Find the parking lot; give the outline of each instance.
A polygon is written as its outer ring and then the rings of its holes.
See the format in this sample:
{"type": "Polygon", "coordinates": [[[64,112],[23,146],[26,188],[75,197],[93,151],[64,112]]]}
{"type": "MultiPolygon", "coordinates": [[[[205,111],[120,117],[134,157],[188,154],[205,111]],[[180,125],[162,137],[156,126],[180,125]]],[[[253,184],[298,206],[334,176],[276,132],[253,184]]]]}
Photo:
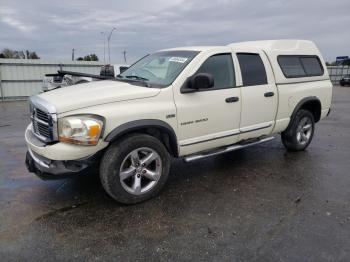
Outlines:
{"type": "Polygon", "coordinates": [[[29,121],[27,102],[0,102],[0,256],[2,261],[74,260],[97,261],[133,261],[137,260],[156,261],[192,260],[209,261],[350,261],[350,88],[334,87],[332,112],[329,117],[317,124],[314,140],[306,151],[299,153],[286,152],[278,136],[273,142],[186,164],[181,160],[174,161],[167,185],[158,197],[147,202],[131,206],[118,205],[104,193],[96,174],[89,174],[71,179],[55,181],[42,181],[34,175],[27,172],[24,163],[26,149],[24,141],[24,130],[29,121]]]}

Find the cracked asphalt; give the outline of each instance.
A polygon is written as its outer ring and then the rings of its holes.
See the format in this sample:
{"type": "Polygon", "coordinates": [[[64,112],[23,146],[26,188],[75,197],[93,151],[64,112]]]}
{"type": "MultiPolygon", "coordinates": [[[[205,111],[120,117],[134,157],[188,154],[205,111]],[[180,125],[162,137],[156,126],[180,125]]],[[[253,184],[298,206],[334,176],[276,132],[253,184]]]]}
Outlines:
{"type": "Polygon", "coordinates": [[[125,206],[115,203],[104,192],[96,174],[88,174],[72,179],[53,181],[42,181],[34,175],[27,172],[24,163],[26,149],[24,141],[24,130],[29,121],[27,102],[0,102],[0,261],[203,261],[350,261],[350,88],[335,87],[331,115],[317,125],[314,140],[305,152],[289,153],[283,147],[278,136],[271,142],[234,152],[186,164],[180,160],[174,161],[168,183],[158,198],[137,205],[125,206]]]}

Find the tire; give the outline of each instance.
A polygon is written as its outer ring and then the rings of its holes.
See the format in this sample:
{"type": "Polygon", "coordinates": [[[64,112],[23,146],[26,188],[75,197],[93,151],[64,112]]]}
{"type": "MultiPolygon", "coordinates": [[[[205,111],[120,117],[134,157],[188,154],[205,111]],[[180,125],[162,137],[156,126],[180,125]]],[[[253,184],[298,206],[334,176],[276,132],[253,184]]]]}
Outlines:
{"type": "Polygon", "coordinates": [[[145,201],[157,195],[166,183],[169,174],[171,159],[169,153],[164,145],[156,138],[149,135],[139,134],[135,134],[129,136],[122,140],[111,145],[104,154],[101,161],[100,170],[100,177],[102,185],[105,190],[112,198],[121,203],[126,204],[133,204],[145,201]]]}
{"type": "Polygon", "coordinates": [[[314,134],[315,124],[314,116],[311,112],[307,110],[301,109],[296,114],[289,126],[281,135],[282,142],[285,147],[291,151],[303,151],[308,147],[312,140],[314,134]]]}

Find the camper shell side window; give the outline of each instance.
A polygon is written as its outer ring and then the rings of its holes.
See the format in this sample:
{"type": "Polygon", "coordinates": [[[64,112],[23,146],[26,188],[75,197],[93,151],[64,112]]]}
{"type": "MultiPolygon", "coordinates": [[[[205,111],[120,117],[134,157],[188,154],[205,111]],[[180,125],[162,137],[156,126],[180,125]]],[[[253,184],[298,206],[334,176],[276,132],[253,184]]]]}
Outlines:
{"type": "Polygon", "coordinates": [[[283,73],[286,78],[294,78],[305,77],[322,76],[324,73],[324,69],[318,56],[314,55],[279,55],[277,58],[280,67],[283,73]]]}

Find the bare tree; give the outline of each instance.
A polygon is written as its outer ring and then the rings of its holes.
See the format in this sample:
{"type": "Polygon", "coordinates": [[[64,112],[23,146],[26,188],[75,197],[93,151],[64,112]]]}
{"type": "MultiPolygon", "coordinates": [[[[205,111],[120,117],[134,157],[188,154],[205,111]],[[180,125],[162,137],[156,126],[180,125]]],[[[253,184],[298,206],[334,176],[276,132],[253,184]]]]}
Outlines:
{"type": "Polygon", "coordinates": [[[3,49],[1,54],[0,55],[1,58],[14,59],[39,59],[41,58],[37,55],[35,51],[33,52],[26,50],[25,52],[21,50],[17,51],[18,50],[13,50],[6,48],[4,49],[3,49]]]}

